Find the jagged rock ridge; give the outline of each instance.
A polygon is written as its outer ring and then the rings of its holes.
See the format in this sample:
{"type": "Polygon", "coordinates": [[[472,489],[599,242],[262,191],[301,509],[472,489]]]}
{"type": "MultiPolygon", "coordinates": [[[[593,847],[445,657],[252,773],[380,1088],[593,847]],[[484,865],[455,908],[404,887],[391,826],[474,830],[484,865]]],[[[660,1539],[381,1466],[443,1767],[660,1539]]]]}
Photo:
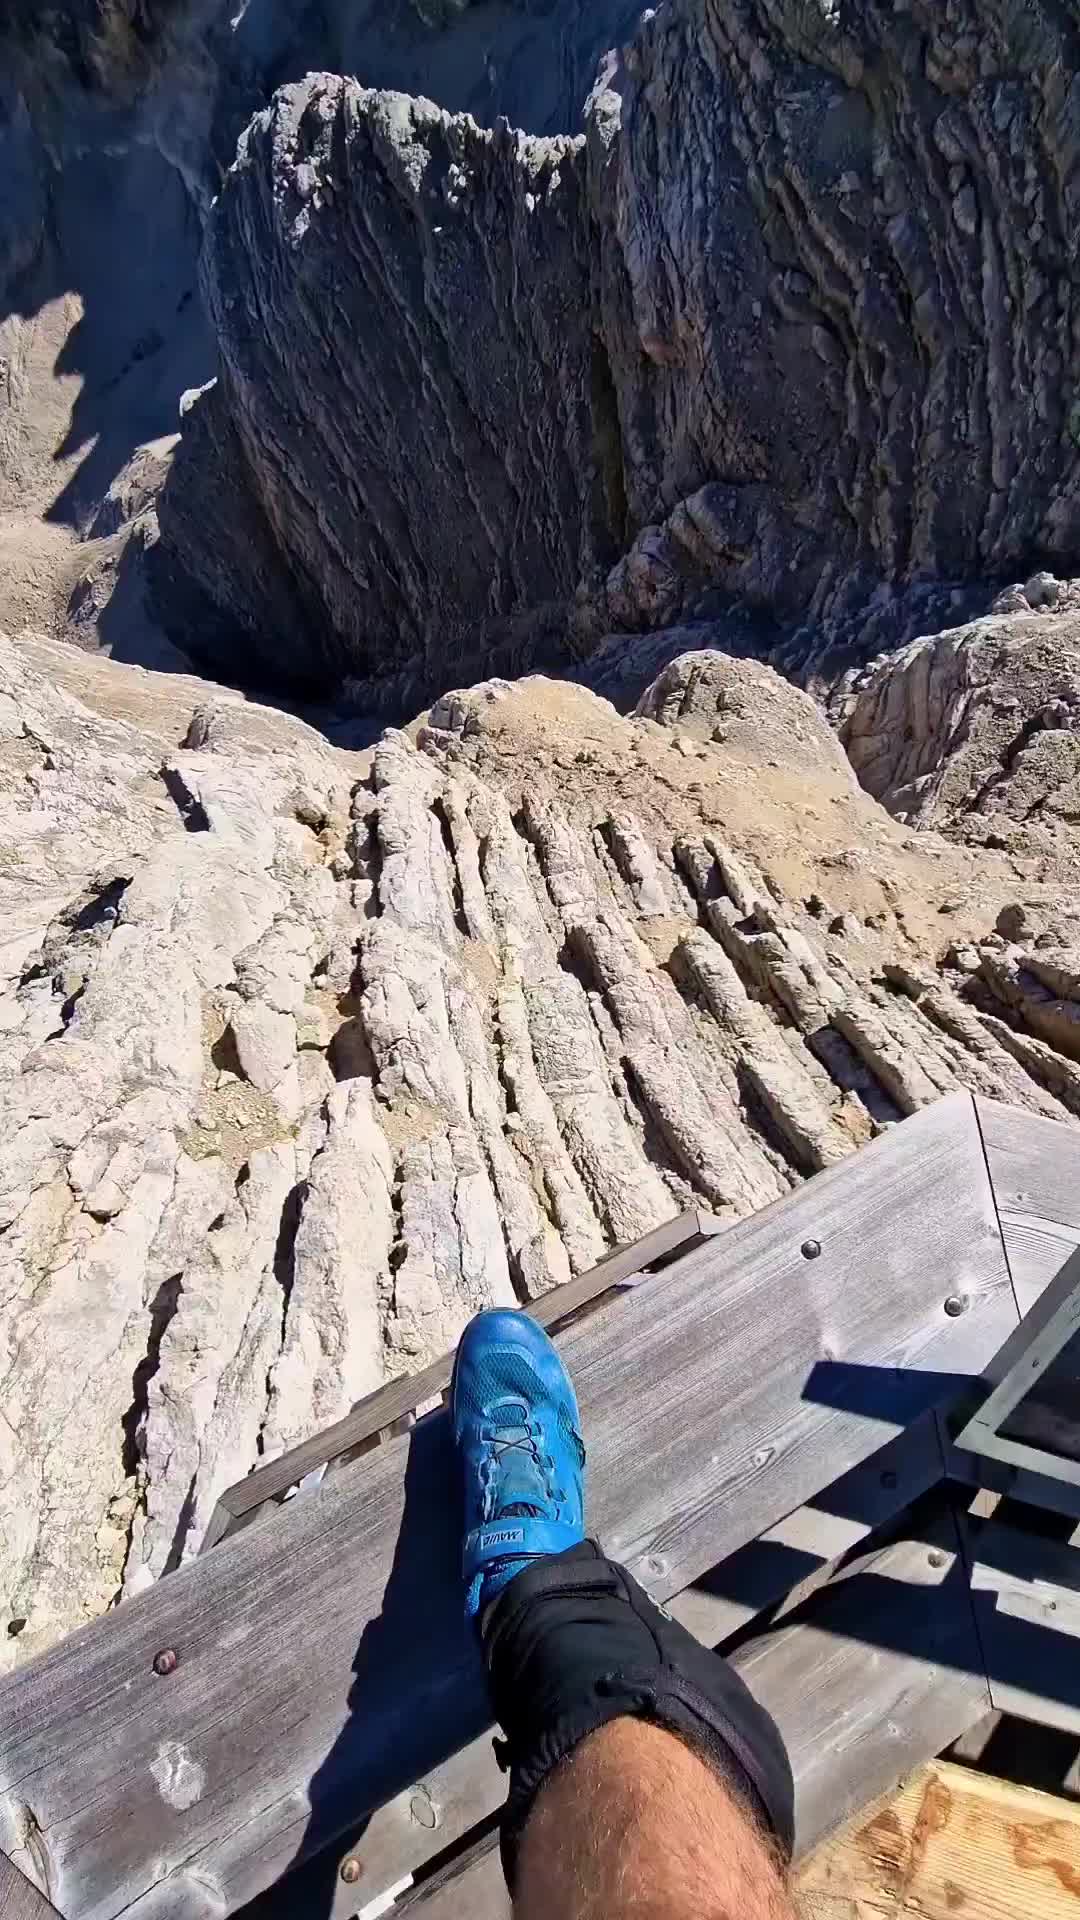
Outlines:
{"type": "Polygon", "coordinates": [[[288,716],[26,638],[4,646],[0,728],[3,934],[0,1021],[0,1653],[17,1659],[195,1552],[218,1492],[261,1458],[337,1417],[362,1393],[447,1349],[477,1306],[528,1299],[689,1203],[733,1217],[758,1208],[941,1092],[964,1085],[1067,1121],[1080,1113],[1076,915],[1046,857],[951,847],[932,832],[915,838],[858,790],[838,744],[815,705],[763,667],[698,653],[668,666],[630,720],[582,689],[540,679],[449,695],[409,732],[389,730],[370,755],[346,755],[288,716]]]}

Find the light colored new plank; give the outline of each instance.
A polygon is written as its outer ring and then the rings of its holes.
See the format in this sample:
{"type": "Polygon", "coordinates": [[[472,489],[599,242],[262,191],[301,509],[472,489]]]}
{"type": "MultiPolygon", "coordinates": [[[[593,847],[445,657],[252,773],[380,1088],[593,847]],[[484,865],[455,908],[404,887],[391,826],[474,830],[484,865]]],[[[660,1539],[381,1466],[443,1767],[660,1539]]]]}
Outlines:
{"type": "MultiPolygon", "coordinates": [[[[988,1707],[988,1695],[954,1520],[943,1507],[919,1533],[865,1558],[813,1596],[796,1622],[746,1643],[732,1663],[775,1717],[787,1744],[796,1786],[796,1852],[801,1858],[859,1809],[980,1719],[988,1707]]],[[[418,1890],[403,1902],[404,1912],[422,1911],[424,1920],[502,1920],[508,1911],[495,1852],[472,1862],[466,1873],[418,1890]]]]}
{"type": "Polygon", "coordinates": [[[1080,1734],[1080,1546],[1045,1538],[995,1520],[973,1534],[972,1590],[994,1707],[1029,1720],[1080,1734]]]}
{"type": "Polygon", "coordinates": [[[793,1883],[797,1906],[807,1920],[900,1920],[914,1912],[926,1920],[1027,1920],[1075,1920],[1080,1889],[1080,1807],[1074,1802],[937,1760],[915,1772],[899,1789],[864,1810],[847,1828],[813,1853],[793,1883]]]}
{"type": "MultiPolygon", "coordinates": [[[[215,1920],[279,1876],[301,1847],[313,1797],[320,1844],[418,1779],[483,1728],[486,1707],[476,1651],[460,1615],[456,1473],[440,1415],[341,1472],[0,1683],[0,1816],[26,1792],[67,1920],[108,1920],[132,1905],[132,1920],[182,1910],[186,1920],[215,1920]],[[179,1650],[179,1666],[166,1682],[152,1674],[153,1654],[164,1645],[179,1650]]],[[[661,1599],[668,1597],[849,1469],[987,1362],[1016,1318],[971,1099],[959,1094],[931,1107],[761,1215],[738,1224],[599,1315],[571,1327],[559,1340],[578,1390],[590,1449],[590,1524],[661,1599]],[[944,1298],[958,1293],[969,1303],[958,1319],[944,1314],[944,1298]],[[812,1237],[823,1251],[813,1260],[799,1250],[812,1237]]]]}
{"type": "Polygon", "coordinates": [[[57,1911],[4,1854],[0,1853],[0,1915],[5,1920],[62,1920],[57,1911]]]}
{"type": "MultiPolygon", "coordinates": [[[[277,1499],[312,1473],[360,1450],[445,1391],[450,1384],[454,1356],[450,1352],[414,1375],[401,1376],[362,1399],[340,1420],[250,1474],[223,1492],[212,1514],[200,1551],[209,1551],[270,1501],[277,1499]]],[[[592,1269],[531,1302],[526,1310],[544,1328],[553,1328],[626,1281],[697,1246],[720,1230],[723,1223],[701,1210],[688,1210],[661,1224],[635,1242],[615,1249],[592,1269]]]]}
{"type": "Polygon", "coordinates": [[[976,1105],[1020,1311],[1024,1314],[1080,1242],[1080,1129],[977,1097],[976,1105]]]}

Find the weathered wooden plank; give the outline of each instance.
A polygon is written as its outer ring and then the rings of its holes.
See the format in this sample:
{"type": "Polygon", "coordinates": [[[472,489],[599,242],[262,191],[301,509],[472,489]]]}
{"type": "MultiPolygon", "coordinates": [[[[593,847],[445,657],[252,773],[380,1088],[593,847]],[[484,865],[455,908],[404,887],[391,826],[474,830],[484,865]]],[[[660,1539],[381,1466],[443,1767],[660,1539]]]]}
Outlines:
{"type": "Polygon", "coordinates": [[[994,1707],[1041,1724],[1080,1734],[1080,1547],[994,1521],[973,1532],[972,1591],[994,1707]]]}
{"type": "Polygon", "coordinates": [[[511,1906],[497,1845],[489,1845],[468,1857],[461,1866],[454,1862],[445,1873],[422,1882],[395,1903],[394,1920],[405,1920],[405,1916],[422,1915],[424,1920],[510,1920],[511,1906]]]}
{"type": "Polygon", "coordinates": [[[782,1602],[787,1610],[827,1577],[833,1565],[936,1485],[944,1477],[944,1460],[936,1415],[929,1412],[798,1510],[782,1518],[668,1602],[671,1611],[705,1644],[715,1646],[748,1625],[757,1614],[782,1602]]]}
{"type": "MultiPolygon", "coordinates": [[[[802,1857],[852,1814],[977,1721],[986,1712],[989,1699],[955,1524],[950,1513],[942,1507],[918,1533],[864,1559],[810,1598],[797,1621],[746,1643],[733,1662],[776,1718],[789,1748],[796,1788],[796,1851],[802,1857]]],[[[464,1874],[448,1875],[404,1897],[401,1912],[423,1911],[423,1920],[458,1920],[464,1915],[503,1920],[508,1910],[495,1851],[471,1862],[464,1874]]]]}
{"type": "MultiPolygon", "coordinates": [[[[927,1415],[804,1507],[734,1554],[727,1562],[668,1602],[670,1612],[707,1644],[714,1644],[741,1628],[763,1610],[783,1601],[785,1607],[829,1576],[829,1565],[939,1482],[944,1467],[933,1413],[927,1415]]],[[[364,1903],[420,1869],[452,1839],[480,1824],[505,1795],[505,1780],[497,1768],[489,1734],[483,1734],[373,1812],[354,1850],[361,1864],[364,1903]]],[[[297,1909],[309,1909],[323,1920],[345,1920],[356,1900],[336,1877],[342,1851],[332,1849],[328,1865],[315,1864],[286,1880],[280,1907],[270,1908],[274,1920],[289,1920],[297,1909]]],[[[280,1845],[279,1810],[266,1824],[274,1845],[280,1845]]],[[[250,1829],[245,1844],[254,1845],[250,1829]]]]}
{"type": "MultiPolygon", "coordinates": [[[[303,1479],[344,1456],[352,1456],[447,1389],[450,1383],[454,1356],[450,1352],[413,1375],[402,1376],[363,1398],[339,1421],[267,1463],[225,1491],[218,1500],[199,1551],[209,1551],[267,1502],[276,1500],[303,1479]]],[[[696,1208],[666,1221],[635,1242],[616,1248],[593,1268],[530,1303],[526,1311],[545,1328],[552,1329],[634,1276],[670,1262],[676,1255],[685,1254],[723,1229],[723,1221],[696,1208]]]]}
{"type": "Polygon", "coordinates": [[[809,1920],[899,1920],[913,1912],[928,1920],[1013,1920],[1022,1913],[1030,1920],[1075,1920],[1080,1882],[1080,1806],[1066,1799],[937,1760],[913,1773],[896,1791],[864,1809],[852,1823],[809,1856],[792,1887],[799,1911],[809,1920]]]}
{"type": "Polygon", "coordinates": [[[1058,1222],[1049,1222],[1036,1215],[1005,1211],[1001,1217],[1003,1235],[1021,1311],[1026,1312],[1030,1304],[1053,1278],[1069,1255],[1080,1246],[1080,1231],[1058,1222]]]}
{"type": "MultiPolygon", "coordinates": [[[[761,1552],[739,1570],[743,1585],[721,1578],[718,1592],[684,1592],[676,1605],[694,1629],[708,1638],[710,1625],[718,1637],[750,1617],[755,1606],[764,1606],[811,1570],[815,1559],[806,1550],[806,1525],[820,1513],[822,1558],[830,1557],[829,1548],[846,1550],[857,1536],[856,1523],[845,1525],[854,1515],[865,1514],[867,1524],[878,1524],[897,1508],[889,1504],[889,1489],[881,1487],[879,1471],[890,1477],[886,1463],[880,1460],[872,1482],[867,1474],[856,1496],[857,1475],[852,1476],[846,1497],[826,1496],[795,1521],[803,1532],[797,1548],[784,1538],[755,1543],[761,1552]]],[[[412,1786],[373,1818],[364,1837],[365,1884],[373,1888],[397,1877],[405,1860],[415,1865],[445,1844],[453,1826],[460,1832],[470,1809],[474,1820],[482,1817],[499,1798],[501,1782],[489,1798],[484,1783],[494,1779],[486,1740],[479,1740],[470,1754],[449,1760],[436,1776],[425,1775],[422,1785],[436,1807],[447,1794],[446,1823],[441,1815],[435,1835],[419,1834],[411,1818],[412,1786]]],[[[280,1813],[270,1812],[265,1819],[267,1856],[280,1857],[282,1834],[280,1813]]],[[[910,1498],[937,1477],[933,1453],[925,1450],[919,1474],[912,1474],[910,1498]]],[[[875,1373],[869,1383],[876,1393],[881,1383],[875,1373]]],[[[908,1249],[916,1263],[921,1255],[914,1244],[908,1249]]],[[[252,1846],[251,1828],[245,1831],[244,1845],[252,1846]]],[[[1015,1313],[1005,1315],[1006,1324],[1015,1324],[1015,1313]]],[[[791,1520],[781,1523],[781,1534],[791,1528],[791,1520]]],[[[251,1862],[241,1862],[241,1873],[246,1875],[251,1862]]]]}
{"type": "Polygon", "coordinates": [[[977,1097],[976,1106],[1020,1311],[1024,1314],[1080,1242],[1080,1129],[977,1097]]]}
{"type": "MultiPolygon", "coordinates": [[[[411,1785],[482,1729],[486,1710],[476,1651],[461,1618],[457,1565],[458,1499],[443,1415],[436,1415],[188,1567],[0,1682],[0,1841],[5,1808],[26,1797],[49,1859],[49,1879],[69,1920],[108,1920],[131,1905],[133,1920],[183,1910],[187,1920],[228,1912],[280,1874],[304,1842],[322,1845],[363,1813],[411,1785]],[[178,1668],[163,1682],[152,1673],[155,1652],[175,1646],[178,1668]]],[[[664,1599],[815,1493],[984,1366],[1016,1318],[971,1101],[960,1094],[927,1109],[763,1214],[742,1222],[559,1339],[578,1388],[590,1450],[590,1525],[664,1599]],[[958,1318],[944,1312],[945,1296],[968,1303],[958,1318]]]]}
{"type": "Polygon", "coordinates": [[[0,1853],[0,1915],[5,1920],[63,1920],[57,1911],[40,1891],[24,1875],[5,1854],[0,1853]]]}
{"type": "Polygon", "coordinates": [[[804,1854],[875,1795],[892,1787],[907,1770],[939,1751],[987,1711],[989,1696],[956,1524],[951,1513],[942,1507],[915,1533],[857,1562],[811,1600],[802,1619],[751,1641],[734,1656],[743,1677],[774,1714],[786,1740],[796,1780],[797,1852],[804,1854]]]}

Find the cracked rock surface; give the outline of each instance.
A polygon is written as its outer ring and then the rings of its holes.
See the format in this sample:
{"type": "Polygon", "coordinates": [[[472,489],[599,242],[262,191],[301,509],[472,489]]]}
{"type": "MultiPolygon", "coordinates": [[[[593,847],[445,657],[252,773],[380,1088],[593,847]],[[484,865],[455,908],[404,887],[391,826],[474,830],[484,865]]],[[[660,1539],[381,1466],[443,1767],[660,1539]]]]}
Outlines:
{"type": "Polygon", "coordinates": [[[767,668],[699,651],[666,666],[629,717],[583,688],[539,677],[457,691],[364,754],[339,751],[298,720],[179,676],[147,675],[25,634],[0,649],[0,1608],[0,1661],[18,1660],[195,1553],[219,1493],[254,1465],[342,1415],[359,1396],[445,1352],[477,1307],[529,1300],[689,1204],[732,1219],[765,1205],[944,1091],[965,1086],[1068,1122],[1080,1117],[1080,927],[1063,848],[954,844],[932,829],[916,836],[859,787],[821,713],[767,668]]]}
{"type": "Polygon", "coordinates": [[[1065,862],[1076,855],[1080,800],[1080,588],[1045,575],[1001,597],[1003,611],[969,626],[919,640],[859,678],[862,683],[847,696],[842,738],[862,784],[903,820],[944,830],[971,843],[1031,850],[1065,862]]]}

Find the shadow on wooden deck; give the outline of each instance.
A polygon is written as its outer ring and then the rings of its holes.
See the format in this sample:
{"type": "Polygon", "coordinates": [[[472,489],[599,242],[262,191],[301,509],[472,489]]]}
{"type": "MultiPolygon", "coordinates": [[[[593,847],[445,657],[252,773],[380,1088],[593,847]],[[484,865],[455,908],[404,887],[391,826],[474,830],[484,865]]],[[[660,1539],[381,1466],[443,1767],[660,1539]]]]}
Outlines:
{"type": "MultiPolygon", "coordinates": [[[[373,1895],[383,1887],[378,1854],[367,1860],[362,1846],[371,1815],[356,1821],[357,1805],[375,1809],[405,1791],[463,1744],[463,1701],[469,1701],[468,1739],[489,1725],[479,1652],[462,1612],[459,1570],[460,1499],[444,1413],[423,1419],[409,1434],[404,1517],[382,1610],[363,1632],[356,1652],[348,1720],[310,1783],[311,1817],[289,1873],[240,1911],[246,1920],[281,1920],[302,1911],[308,1920],[330,1920],[345,1910],[339,1864],[354,1851],[363,1859],[363,1878],[350,1889],[349,1911],[364,1905],[364,1881],[370,1878],[373,1895]],[[441,1690],[428,1696],[422,1723],[410,1714],[402,1680],[412,1656],[442,1676],[441,1690]]],[[[697,1590],[757,1607],[756,1617],[722,1644],[728,1652],[750,1648],[767,1637],[777,1608],[784,1606],[782,1632],[810,1624],[818,1634],[980,1678],[986,1671],[985,1650],[971,1624],[970,1570],[962,1554],[950,1555],[946,1572],[923,1585],[889,1575],[886,1547],[890,1537],[935,1538],[944,1517],[950,1535],[955,1522],[939,1485],[908,1509],[868,1549],[866,1541],[832,1569],[830,1583],[794,1606],[784,1604],[795,1589],[828,1565],[819,1555],[765,1539],[749,1543],[695,1583],[697,1590]]],[[[969,1376],[824,1361],[811,1368],[802,1398],[817,1404],[882,1420],[884,1431],[979,1390],[969,1376]]],[[[1010,1616],[998,1621],[990,1685],[1030,1685],[1034,1673],[1066,1712],[1080,1712],[1080,1663],[1063,1658],[1060,1634],[1049,1626],[1010,1616]]],[[[864,1526],[875,1522],[868,1491],[874,1476],[848,1473],[814,1498],[815,1509],[864,1526]]],[[[978,1535],[971,1527],[966,1545],[981,1558],[1014,1572],[1015,1537],[999,1527],[978,1535]]],[[[422,1792],[414,1815],[424,1825],[422,1792]]],[[[979,1600],[992,1607],[998,1596],[983,1593],[979,1600]]],[[[1080,1596],[1080,1553],[1075,1580],[1080,1596]]]]}

